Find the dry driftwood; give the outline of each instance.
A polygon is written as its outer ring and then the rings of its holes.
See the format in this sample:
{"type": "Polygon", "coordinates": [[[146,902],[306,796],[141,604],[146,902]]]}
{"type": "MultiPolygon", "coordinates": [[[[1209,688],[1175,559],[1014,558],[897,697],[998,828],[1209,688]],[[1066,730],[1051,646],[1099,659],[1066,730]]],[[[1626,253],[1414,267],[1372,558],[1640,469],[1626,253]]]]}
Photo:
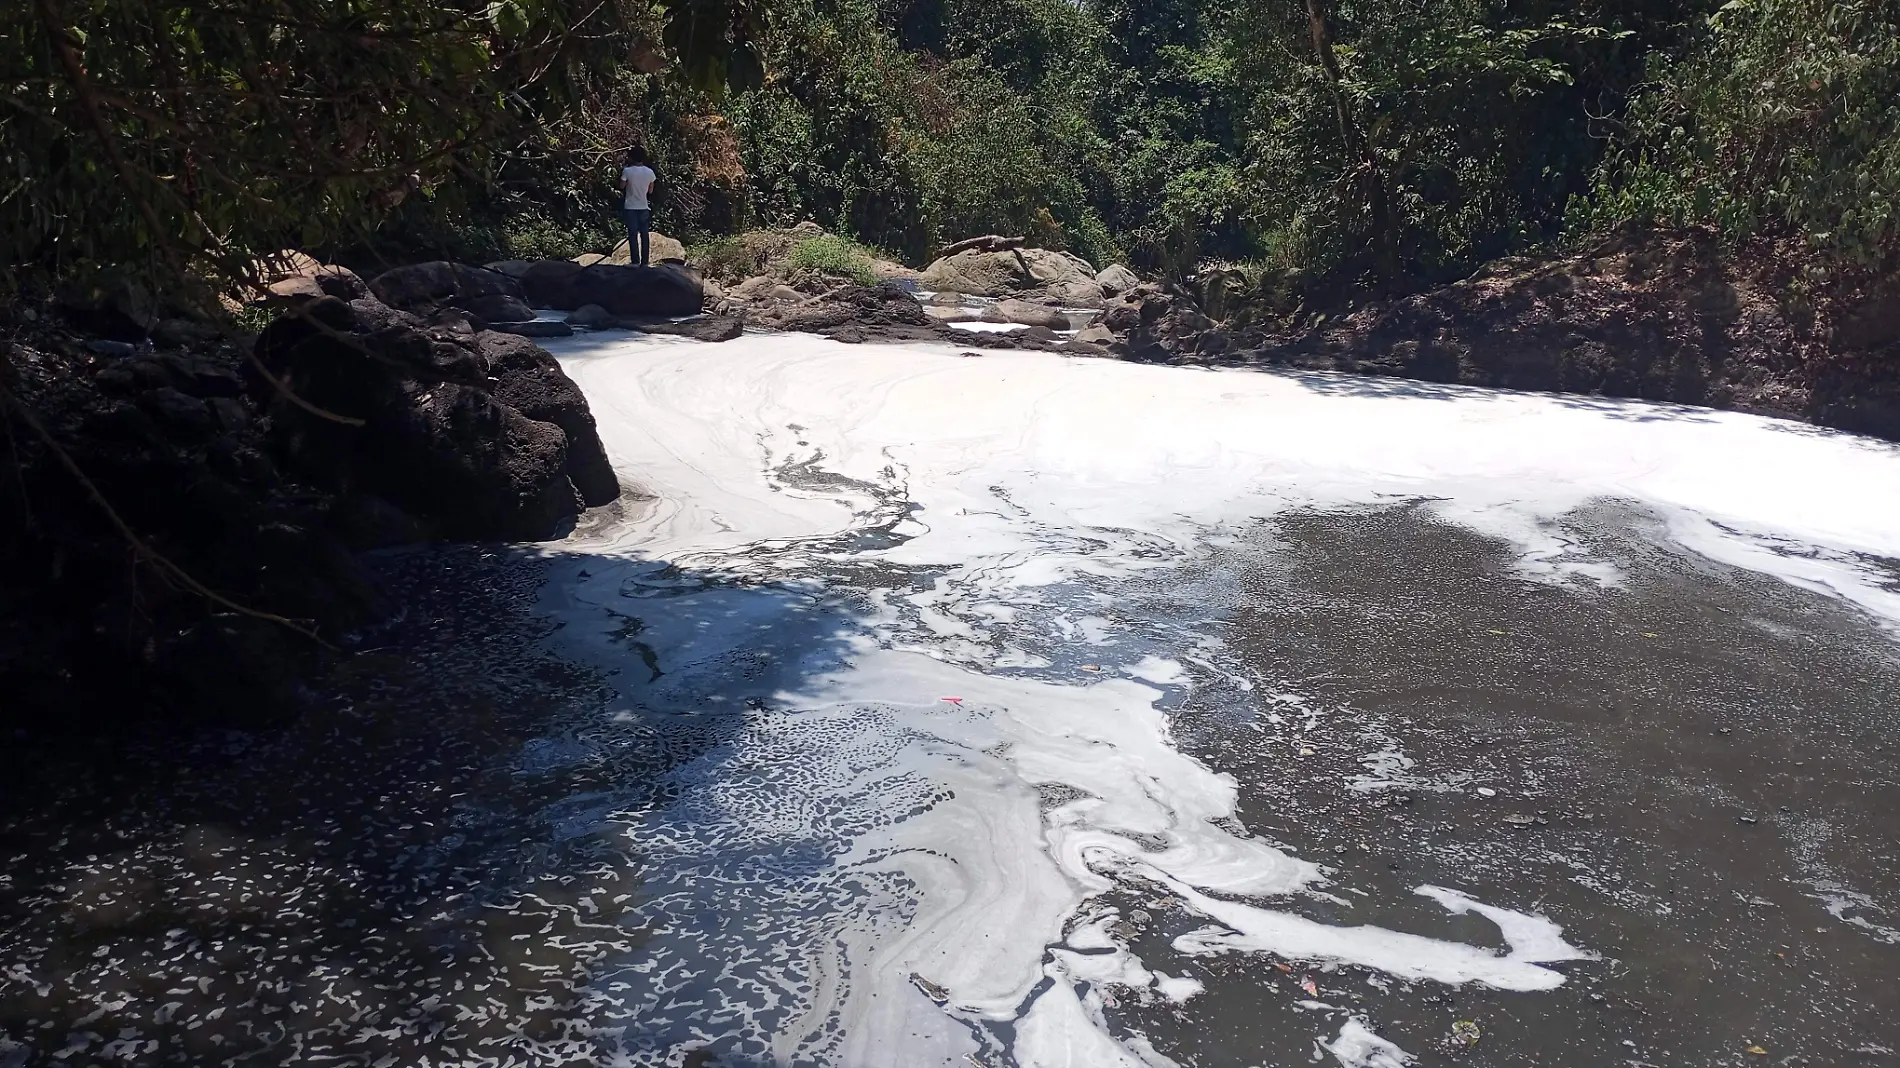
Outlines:
{"type": "Polygon", "coordinates": [[[991,252],[1016,250],[1025,247],[1027,239],[1021,236],[1009,237],[991,234],[962,240],[946,246],[940,251],[940,257],[950,257],[964,251],[975,250],[991,252]]]}

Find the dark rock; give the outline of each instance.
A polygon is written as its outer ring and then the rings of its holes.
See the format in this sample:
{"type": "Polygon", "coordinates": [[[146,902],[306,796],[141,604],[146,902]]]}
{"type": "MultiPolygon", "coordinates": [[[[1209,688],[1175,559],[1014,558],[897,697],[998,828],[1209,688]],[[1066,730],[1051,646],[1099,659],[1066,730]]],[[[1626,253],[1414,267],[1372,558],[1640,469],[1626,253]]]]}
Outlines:
{"type": "Polygon", "coordinates": [[[177,384],[169,368],[159,360],[147,358],[136,360],[123,365],[129,369],[133,377],[135,387],[140,390],[152,390],[177,384]]]}
{"type": "Polygon", "coordinates": [[[227,613],[198,622],[167,643],[162,652],[160,672],[167,679],[177,712],[204,726],[255,728],[281,724],[305,710],[309,700],[299,682],[299,666],[309,654],[307,644],[275,623],[227,613]]]}
{"type": "Polygon", "coordinates": [[[433,331],[455,335],[472,336],[480,327],[475,317],[460,307],[450,306],[444,306],[433,309],[420,317],[423,325],[433,331]]]}
{"type": "Polygon", "coordinates": [[[356,305],[326,296],[302,304],[293,312],[279,316],[260,333],[252,348],[258,360],[274,373],[278,370],[286,354],[309,338],[324,333],[324,328],[341,333],[349,333],[358,327],[356,305]]]}
{"type": "Polygon", "coordinates": [[[136,281],[103,273],[88,282],[73,283],[59,293],[55,303],[66,320],[85,333],[122,341],[135,341],[147,337],[158,321],[157,305],[150,291],[136,281]]]}
{"type": "Polygon", "coordinates": [[[182,391],[196,397],[237,397],[243,394],[243,384],[238,372],[226,364],[213,359],[177,354],[167,354],[157,358],[156,364],[164,368],[170,382],[182,391]]]}
{"type": "Polygon", "coordinates": [[[485,363],[474,343],[475,331],[469,330],[464,337],[433,331],[426,333],[399,326],[379,330],[352,341],[364,349],[372,359],[395,365],[408,376],[423,384],[446,382],[478,387],[486,384],[485,363]]]}
{"type": "Polygon", "coordinates": [[[703,288],[693,273],[675,266],[646,267],[607,265],[584,267],[568,262],[544,261],[524,273],[521,284],[533,305],[571,311],[593,304],[618,317],[652,316],[657,317],[693,315],[702,311],[703,288]]]}
{"type": "Polygon", "coordinates": [[[762,309],[759,313],[761,323],[778,329],[823,333],[851,324],[874,332],[899,327],[923,328],[918,337],[941,338],[945,328],[930,317],[914,297],[900,288],[884,285],[869,287],[850,285],[831,291],[823,301],[762,309]]]}
{"type": "Polygon", "coordinates": [[[565,322],[549,320],[528,322],[490,324],[490,330],[508,333],[527,338],[554,338],[571,336],[574,329],[565,322]]]}
{"type": "Polygon", "coordinates": [[[83,430],[85,434],[102,442],[138,446],[157,440],[161,436],[157,426],[151,417],[131,403],[115,401],[88,413],[84,419],[83,430]]]}
{"type": "Polygon", "coordinates": [[[86,348],[96,355],[111,358],[126,358],[135,355],[138,347],[128,342],[103,339],[92,339],[86,343],[86,348]]]}
{"type": "MultiPolygon", "coordinates": [[[[464,336],[419,327],[413,318],[380,317],[385,324],[366,332],[327,334],[279,321],[260,338],[287,387],[310,405],[363,423],[359,428],[316,416],[281,397],[269,396],[271,428],[280,451],[298,474],[320,486],[375,495],[411,517],[434,538],[534,540],[556,535],[582,508],[568,472],[568,438],[561,426],[528,417],[488,392],[498,353],[502,384],[524,356],[512,345],[526,349],[525,366],[544,363],[559,375],[551,357],[524,341],[491,332],[464,336]]],[[[561,375],[571,394],[557,399],[577,409],[561,417],[585,432],[577,468],[585,479],[604,458],[580,393],[561,375]]],[[[550,385],[540,399],[544,408],[558,407],[550,385]]],[[[602,494],[597,480],[587,480],[594,497],[602,494]]],[[[351,307],[331,302],[355,318],[351,307]]]]}
{"type": "Polygon", "coordinates": [[[138,387],[133,367],[121,363],[108,366],[99,371],[94,377],[94,385],[104,393],[122,394],[130,393],[138,387]]]}
{"type": "Polygon", "coordinates": [[[369,286],[362,278],[348,268],[332,265],[325,265],[313,276],[324,294],[343,301],[353,301],[370,296],[369,286]]]}
{"type": "Polygon", "coordinates": [[[216,430],[211,413],[204,401],[168,386],[146,393],[140,400],[163,427],[174,435],[186,440],[199,441],[212,437],[216,430]]]}
{"type": "Polygon", "coordinates": [[[216,396],[207,400],[206,404],[217,427],[228,433],[240,432],[248,426],[252,417],[249,407],[241,400],[234,397],[216,396]]]}
{"type": "Polygon", "coordinates": [[[1099,325],[1112,333],[1121,334],[1138,328],[1141,324],[1140,308],[1137,304],[1124,303],[1114,305],[1107,309],[1103,315],[1099,325]]]}
{"type": "Polygon", "coordinates": [[[357,443],[355,473],[363,485],[412,515],[426,518],[435,537],[474,540],[540,540],[555,536],[577,515],[581,505],[566,471],[567,440],[559,426],[529,419],[480,390],[442,383],[406,404],[383,411],[363,431],[357,443]]]}
{"type": "Polygon", "coordinates": [[[180,348],[209,343],[220,336],[220,331],[214,325],[184,318],[168,318],[158,321],[152,332],[152,339],[156,344],[167,347],[180,348]]]}
{"type": "Polygon", "coordinates": [[[619,320],[618,325],[648,333],[683,336],[706,342],[721,342],[733,340],[743,335],[745,322],[740,317],[731,315],[704,315],[676,322],[665,320],[619,320]]]}
{"type": "Polygon", "coordinates": [[[346,545],[357,551],[369,551],[428,541],[428,532],[425,526],[414,517],[383,498],[370,493],[358,492],[346,496],[332,512],[332,524],[346,545]]]}
{"type": "Polygon", "coordinates": [[[1791,285],[1812,252],[1795,242],[1767,238],[1730,244],[1708,230],[1649,230],[1631,227],[1573,254],[1497,261],[1470,277],[1246,345],[1248,362],[1511,389],[1556,391],[1676,402],[1795,418],[1875,436],[1900,438],[1899,314],[1883,298],[1900,297],[1900,279],[1890,266],[1843,270],[1824,281],[1791,285]]]}
{"type": "Polygon", "coordinates": [[[489,375],[495,380],[494,397],[528,418],[558,425],[567,437],[566,470],[586,507],[598,507],[620,497],[619,483],[602,444],[585,397],[550,354],[522,337],[491,331],[480,335],[477,342],[488,363],[489,375]]]}
{"type": "Polygon", "coordinates": [[[365,333],[396,326],[420,327],[425,325],[420,318],[408,312],[392,308],[371,296],[349,301],[348,306],[359,329],[365,333]]]}
{"type": "Polygon", "coordinates": [[[586,302],[569,302],[569,286],[584,268],[580,265],[568,260],[544,260],[529,265],[517,276],[525,297],[533,306],[571,310],[583,306],[586,302]]]}
{"type": "Polygon", "coordinates": [[[456,305],[475,319],[487,324],[513,323],[526,323],[535,320],[535,313],[527,303],[518,297],[509,295],[490,295],[459,300],[456,305]]]}
{"type": "Polygon", "coordinates": [[[444,261],[434,261],[395,268],[383,273],[369,283],[369,290],[386,305],[405,310],[442,303],[456,302],[491,296],[522,296],[522,283],[500,272],[444,261]]]}

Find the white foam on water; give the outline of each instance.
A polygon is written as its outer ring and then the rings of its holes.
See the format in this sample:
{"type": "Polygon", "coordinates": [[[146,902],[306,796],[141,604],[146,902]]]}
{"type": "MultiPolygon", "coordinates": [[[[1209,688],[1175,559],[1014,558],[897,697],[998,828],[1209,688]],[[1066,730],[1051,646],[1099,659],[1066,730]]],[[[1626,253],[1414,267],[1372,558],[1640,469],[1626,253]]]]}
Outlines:
{"type": "Polygon", "coordinates": [[[1027,324],[989,322],[977,320],[954,322],[947,324],[952,329],[976,332],[1001,333],[1009,333],[1029,329],[1027,324]]]}
{"type": "Polygon", "coordinates": [[[1374,1033],[1363,1019],[1355,1017],[1344,1022],[1337,1038],[1325,1047],[1345,1068],[1405,1068],[1414,1063],[1414,1058],[1402,1048],[1374,1033]]]}
{"type": "MultiPolygon", "coordinates": [[[[1018,352],[964,358],[947,349],[841,344],[799,335],[764,335],[712,346],[657,339],[577,338],[550,346],[586,392],[617,470],[652,494],[623,522],[562,543],[544,597],[562,653],[609,671],[617,695],[602,746],[646,746],[677,754],[660,797],[616,814],[649,874],[651,938],[639,956],[595,984],[630,1058],[653,1057],[720,1033],[752,1035],[774,1058],[846,1065],[959,1063],[969,1053],[1003,1052],[1022,1066],[1167,1064],[1145,1037],[1109,1027],[1102,989],[1140,985],[1169,998],[1192,993],[1128,954],[1087,903],[1117,885],[1167,894],[1211,923],[1175,943],[1181,953],[1258,952],[1360,965],[1403,978],[1543,991],[1564,981],[1548,963],[1587,959],[1553,921],[1422,886],[1445,909],[1488,917],[1511,948],[1494,950],[1369,926],[1331,926],[1268,906],[1320,888],[1324,872],[1234,824],[1236,784],[1172,747],[1160,688],[1193,685],[1183,663],[1138,650],[1085,683],[1034,675],[1050,659],[1021,649],[1011,631],[1032,626],[1090,666],[1115,656],[1123,626],[1102,590],[1118,579],[1191,561],[1224,531],[1297,508],[1354,509],[1408,501],[1518,547],[1525,575],[1552,582],[1620,580],[1564,522],[1580,505],[1631,500],[1663,517],[1667,536],[1686,549],[1831,594],[1893,621],[1900,598],[1864,558],[1900,556],[1900,452],[1887,445],[1751,417],[1620,403],[1433,388],[1423,397],[1342,378],[1170,369],[1018,352]]],[[[1388,1068],[1406,1055],[1353,1020],[1329,1048],[1343,1063],[1388,1068]]]]}
{"type": "Polygon", "coordinates": [[[1546,918],[1483,905],[1460,893],[1428,886],[1417,889],[1455,913],[1476,912],[1495,922],[1510,948],[1501,954],[1487,949],[1370,926],[1340,927],[1322,924],[1294,914],[1218,899],[1162,876],[1191,908],[1219,923],[1175,938],[1174,948],[1189,955],[1209,955],[1232,951],[1270,953],[1293,959],[1330,961],[1367,967],[1407,980],[1428,980],[1455,986],[1473,982],[1501,989],[1528,991],[1553,989],[1565,981],[1561,973],[1538,965],[1594,958],[1594,954],[1569,945],[1561,937],[1561,927],[1546,918]]]}

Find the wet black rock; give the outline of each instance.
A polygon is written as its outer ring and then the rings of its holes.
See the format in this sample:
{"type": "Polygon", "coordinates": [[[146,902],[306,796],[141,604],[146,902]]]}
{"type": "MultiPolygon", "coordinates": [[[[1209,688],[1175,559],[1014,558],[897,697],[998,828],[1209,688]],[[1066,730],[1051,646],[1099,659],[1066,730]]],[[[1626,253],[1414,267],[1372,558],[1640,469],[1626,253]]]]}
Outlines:
{"type": "Polygon", "coordinates": [[[487,361],[496,399],[530,418],[559,426],[567,437],[567,472],[585,504],[590,507],[606,504],[619,497],[619,485],[602,444],[585,397],[550,354],[523,338],[491,331],[479,335],[476,342],[487,361]]]}
{"type": "Polygon", "coordinates": [[[524,322],[500,322],[487,324],[489,329],[527,338],[556,338],[572,336],[574,330],[568,323],[562,321],[547,320],[524,322]]]}
{"type": "Polygon", "coordinates": [[[473,298],[459,303],[460,307],[476,319],[488,324],[510,323],[515,324],[532,322],[535,318],[534,310],[519,297],[505,294],[497,294],[473,298]]]}
{"type": "Polygon", "coordinates": [[[123,341],[136,341],[147,337],[159,321],[157,303],[150,290],[138,282],[109,274],[102,274],[86,281],[69,283],[56,297],[56,306],[67,321],[79,330],[102,338],[123,341]]]}
{"type": "Polygon", "coordinates": [[[522,297],[522,286],[515,280],[500,272],[444,261],[434,261],[395,268],[380,275],[369,283],[369,289],[377,299],[390,306],[406,310],[446,303],[458,303],[496,296],[522,297]]]}
{"type": "Polygon", "coordinates": [[[744,322],[740,317],[731,315],[706,315],[680,321],[622,320],[617,324],[644,332],[682,336],[705,342],[721,342],[733,340],[744,334],[744,322]]]}
{"type": "Polygon", "coordinates": [[[146,394],[142,399],[153,416],[173,437],[194,441],[204,440],[213,436],[216,428],[210,411],[203,400],[188,395],[170,386],[166,386],[146,394]]]}
{"type": "Polygon", "coordinates": [[[608,314],[620,318],[644,316],[665,317],[699,314],[705,297],[701,282],[691,271],[676,265],[645,267],[600,264],[586,267],[567,261],[542,261],[525,270],[520,283],[529,302],[536,306],[571,311],[596,304],[608,314]]]}
{"type": "Polygon", "coordinates": [[[270,406],[274,441],[299,475],[347,496],[367,492],[408,518],[403,522],[354,523],[353,544],[383,544],[410,531],[438,539],[540,540],[561,534],[584,507],[608,502],[620,492],[583,397],[547,352],[509,333],[437,327],[371,302],[319,298],[272,324],[257,340],[258,359],[298,400],[283,396],[274,386],[254,386],[252,395],[270,406]]]}
{"type": "Polygon", "coordinates": [[[355,440],[349,458],[355,483],[394,502],[406,512],[424,518],[435,537],[462,540],[538,540],[558,535],[579,512],[579,503],[566,471],[567,441],[559,427],[529,419],[480,390],[444,382],[376,412],[355,440]]]}

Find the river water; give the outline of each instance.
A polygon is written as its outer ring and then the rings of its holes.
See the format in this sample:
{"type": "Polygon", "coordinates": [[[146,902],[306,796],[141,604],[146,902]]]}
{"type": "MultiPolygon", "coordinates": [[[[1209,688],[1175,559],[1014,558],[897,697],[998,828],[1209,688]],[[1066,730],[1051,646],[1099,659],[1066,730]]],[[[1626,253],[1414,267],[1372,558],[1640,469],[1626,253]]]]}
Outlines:
{"type": "Polygon", "coordinates": [[[0,984],[0,1062],[990,1066],[1523,1064],[1888,1063],[1900,1041],[1900,882],[1895,879],[1893,695],[1900,692],[1900,449],[1790,423],[1685,408],[1339,377],[1173,369],[1033,354],[843,344],[797,335],[750,336],[722,345],[599,334],[556,343],[633,495],[558,544],[391,557],[390,576],[414,597],[409,632],[468,686],[430,720],[352,726],[366,698],[290,741],[220,740],[215,788],[149,788],[69,833],[17,822],[0,984]],[[292,780],[294,810],[255,816],[257,796],[292,780]]]}

